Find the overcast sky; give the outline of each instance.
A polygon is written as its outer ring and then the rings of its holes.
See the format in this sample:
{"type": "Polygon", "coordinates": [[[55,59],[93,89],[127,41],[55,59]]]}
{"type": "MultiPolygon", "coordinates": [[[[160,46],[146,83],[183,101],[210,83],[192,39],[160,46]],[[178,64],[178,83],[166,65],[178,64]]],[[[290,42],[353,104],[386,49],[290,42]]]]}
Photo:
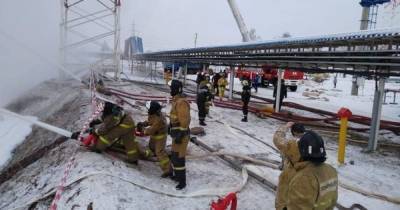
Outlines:
{"type": "MultiPolygon", "coordinates": [[[[226,0],[122,0],[121,28],[123,40],[132,34],[133,22],[135,22],[136,33],[143,37],[145,50],[156,50],[194,47],[194,34],[198,32],[198,46],[237,43],[241,42],[241,37],[235,21],[226,0]]],[[[1,33],[3,31],[37,51],[49,60],[58,61],[58,56],[60,9],[60,4],[58,0],[0,0],[2,4],[0,8],[0,106],[5,104],[18,95],[42,81],[57,75],[57,69],[47,61],[41,59],[17,45],[12,39],[5,38],[1,33]]],[[[294,0],[237,0],[240,11],[249,29],[254,28],[262,39],[267,40],[275,38],[287,31],[294,36],[302,36],[357,31],[360,23],[361,9],[357,0],[308,0],[304,1],[294,0]]],[[[378,27],[400,27],[399,9],[395,10],[381,6],[378,27]]],[[[95,27],[91,28],[87,27],[80,32],[98,34],[99,29],[95,27]]],[[[92,0],[85,0],[91,3],[95,8],[96,1],[92,0]]],[[[111,38],[106,41],[112,46],[111,38]]]]}
{"type": "MultiPolygon", "coordinates": [[[[241,37],[237,26],[226,0],[130,0],[123,2],[123,36],[125,37],[131,34],[133,20],[139,35],[144,38],[145,49],[153,50],[174,48],[193,47],[195,33],[199,34],[198,45],[209,45],[241,42],[241,37]]],[[[308,0],[304,1],[294,0],[237,0],[238,5],[248,27],[256,29],[258,36],[265,40],[276,38],[285,32],[289,32],[294,36],[303,36],[344,32],[357,31],[360,25],[361,9],[358,0],[308,0]]],[[[392,20],[391,9],[381,7],[379,27],[386,27],[395,25],[400,26],[400,19],[392,20]]]]}

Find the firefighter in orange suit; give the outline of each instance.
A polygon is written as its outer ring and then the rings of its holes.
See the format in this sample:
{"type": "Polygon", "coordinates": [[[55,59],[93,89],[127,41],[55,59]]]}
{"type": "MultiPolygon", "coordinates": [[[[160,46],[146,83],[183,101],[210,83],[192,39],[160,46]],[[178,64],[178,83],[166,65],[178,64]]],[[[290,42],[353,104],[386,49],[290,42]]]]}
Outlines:
{"type": "Polygon", "coordinates": [[[146,103],[146,107],[148,110],[148,120],[144,122],[139,122],[137,125],[137,130],[141,132],[143,131],[145,135],[150,135],[149,148],[144,151],[145,157],[150,158],[155,154],[159,162],[159,165],[163,171],[162,178],[166,178],[172,176],[172,172],[170,168],[170,160],[165,150],[166,143],[167,139],[167,130],[168,128],[165,116],[161,112],[162,106],[156,101],[149,101],[146,103]]]}
{"type": "Polygon", "coordinates": [[[183,87],[182,83],[178,80],[173,80],[169,83],[171,92],[172,100],[172,105],[170,113],[170,120],[169,133],[172,138],[172,148],[171,159],[173,171],[173,179],[178,182],[176,189],[180,190],[186,187],[186,176],[185,159],[187,147],[189,142],[190,132],[189,127],[191,118],[190,115],[190,107],[189,103],[186,98],[183,94],[183,87]]]}

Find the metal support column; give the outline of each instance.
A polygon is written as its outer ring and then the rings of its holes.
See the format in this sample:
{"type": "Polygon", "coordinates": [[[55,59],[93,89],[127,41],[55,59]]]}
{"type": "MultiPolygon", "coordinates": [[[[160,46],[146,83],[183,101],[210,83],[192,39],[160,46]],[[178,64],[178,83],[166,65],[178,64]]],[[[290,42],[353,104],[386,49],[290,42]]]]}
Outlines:
{"type": "Polygon", "coordinates": [[[184,69],[184,78],[183,85],[186,86],[186,81],[188,68],[188,64],[186,62],[184,69]]]}
{"type": "MultiPolygon", "coordinates": [[[[360,26],[360,30],[368,30],[369,23],[370,19],[370,7],[363,7],[362,9],[362,13],[360,26]]],[[[356,96],[358,95],[358,76],[354,75],[353,74],[352,81],[351,95],[356,96]]]]}
{"type": "Polygon", "coordinates": [[[282,72],[283,72],[281,68],[279,68],[278,71],[278,78],[276,89],[275,107],[275,112],[279,112],[281,104],[280,103],[281,92],[282,76],[282,72]]]}
{"type": "Polygon", "coordinates": [[[171,71],[172,75],[172,80],[175,79],[175,65],[173,62],[171,71]]]}
{"type": "MultiPolygon", "coordinates": [[[[67,0],[60,0],[61,15],[60,28],[60,38],[59,55],[59,59],[60,65],[64,68],[66,68],[66,53],[67,37],[67,33],[68,27],[67,23],[68,17],[68,4],[67,0]]],[[[65,76],[65,74],[60,68],[59,73],[60,78],[66,77],[65,76]]]]}
{"type": "Polygon", "coordinates": [[[234,82],[235,68],[236,67],[232,66],[229,68],[231,69],[230,74],[229,90],[229,99],[232,100],[233,98],[234,82]]]}
{"type": "Polygon", "coordinates": [[[113,10],[114,18],[114,42],[114,63],[116,70],[115,75],[115,79],[119,79],[120,77],[120,70],[121,72],[120,65],[120,7],[121,5],[119,0],[118,0],[114,2],[114,12],[113,10]]]}
{"type": "Polygon", "coordinates": [[[368,146],[367,151],[372,152],[376,151],[377,147],[378,136],[379,132],[381,116],[383,99],[385,84],[385,79],[380,77],[379,82],[378,88],[379,89],[375,90],[373,107],[372,114],[372,118],[368,146]]]}

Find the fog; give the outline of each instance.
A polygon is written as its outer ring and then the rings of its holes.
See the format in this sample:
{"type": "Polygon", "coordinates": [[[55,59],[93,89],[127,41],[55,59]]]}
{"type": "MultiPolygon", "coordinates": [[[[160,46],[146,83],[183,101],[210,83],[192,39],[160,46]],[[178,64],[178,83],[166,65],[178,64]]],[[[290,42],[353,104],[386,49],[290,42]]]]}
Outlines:
{"type": "MultiPolygon", "coordinates": [[[[47,0],[36,1],[24,0],[15,0],[13,1],[2,1],[0,8],[0,30],[23,42],[50,59],[57,59],[58,47],[58,5],[57,1],[47,0]]],[[[39,59],[26,50],[16,45],[12,40],[0,35],[0,94],[0,106],[9,102],[20,94],[28,90],[35,85],[46,79],[56,76],[57,72],[53,66],[39,59]]]]}
{"type": "MultiPolygon", "coordinates": [[[[194,34],[198,32],[198,46],[237,43],[241,41],[241,37],[226,0],[122,0],[121,28],[122,40],[133,34],[133,21],[135,25],[135,33],[143,37],[145,50],[156,50],[194,47],[194,34]]],[[[257,35],[266,40],[278,37],[286,31],[295,36],[303,36],[354,31],[359,30],[359,21],[361,14],[361,8],[358,4],[359,0],[309,0],[305,1],[291,0],[284,1],[268,0],[237,0],[239,7],[248,27],[256,29],[257,35]]],[[[59,0],[42,0],[38,1],[26,0],[17,0],[7,1],[3,0],[0,9],[0,32],[4,31],[21,42],[26,43],[31,47],[50,60],[58,61],[59,27],[59,0]]],[[[0,33],[0,106],[4,105],[42,81],[58,75],[58,71],[56,67],[48,62],[40,59],[0,33]]],[[[379,16],[378,27],[399,27],[400,22],[399,15],[390,8],[381,7],[379,16]]],[[[85,28],[81,31],[95,33],[100,29],[92,28],[85,28]]],[[[108,44],[112,46],[111,40],[107,39],[108,44]]],[[[85,0],[96,5],[95,1],[85,0]]]]}

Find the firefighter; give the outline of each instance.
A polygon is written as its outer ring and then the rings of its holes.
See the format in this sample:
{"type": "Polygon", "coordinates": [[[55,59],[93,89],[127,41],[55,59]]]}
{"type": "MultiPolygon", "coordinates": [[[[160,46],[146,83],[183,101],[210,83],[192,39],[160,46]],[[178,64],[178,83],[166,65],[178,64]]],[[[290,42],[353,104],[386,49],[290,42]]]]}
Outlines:
{"type": "Polygon", "coordinates": [[[199,124],[203,126],[206,126],[205,119],[208,112],[209,108],[208,104],[211,99],[212,95],[211,94],[208,86],[206,85],[201,85],[199,89],[199,91],[197,95],[197,101],[196,99],[198,110],[199,124]]]}
{"type": "MultiPolygon", "coordinates": [[[[92,150],[98,152],[103,152],[108,148],[114,146],[119,143],[121,143],[125,149],[127,157],[127,162],[137,165],[140,152],[139,147],[134,135],[135,128],[135,124],[133,120],[130,115],[126,114],[121,107],[110,102],[106,102],[102,114],[101,119],[98,119],[91,122],[89,132],[97,137],[98,140],[89,148],[92,150]]],[[[76,139],[80,132],[76,132],[70,137],[76,139]]]]}
{"type": "Polygon", "coordinates": [[[206,85],[210,85],[211,87],[210,78],[209,74],[206,73],[203,78],[203,79],[199,84],[199,89],[200,87],[201,86],[206,85]]]}
{"type": "Polygon", "coordinates": [[[275,133],[273,139],[275,146],[281,151],[281,155],[282,159],[281,166],[280,168],[282,171],[279,177],[279,182],[277,191],[276,196],[275,205],[276,209],[282,210],[286,205],[286,201],[288,185],[292,176],[295,174],[295,170],[293,164],[299,161],[300,156],[297,150],[297,142],[300,137],[304,134],[305,130],[304,126],[302,124],[294,123],[289,122],[285,125],[281,126],[275,133]],[[287,137],[286,134],[289,129],[290,129],[293,137],[287,137]]]}
{"type": "Polygon", "coordinates": [[[222,72],[221,75],[221,76],[219,80],[218,81],[219,98],[221,102],[223,97],[224,97],[225,93],[226,86],[228,83],[224,75],[223,74],[222,72]]]}
{"type": "Polygon", "coordinates": [[[204,74],[202,70],[199,70],[197,73],[196,81],[197,87],[197,89],[196,89],[198,93],[200,84],[205,78],[204,77],[204,74]]]}
{"type": "Polygon", "coordinates": [[[139,132],[143,132],[145,136],[150,136],[149,148],[144,151],[145,158],[150,158],[155,154],[159,162],[159,165],[163,173],[161,177],[166,178],[173,175],[170,169],[170,161],[165,149],[167,138],[167,130],[168,128],[165,116],[161,113],[162,106],[156,101],[149,101],[145,104],[148,111],[148,120],[144,122],[139,122],[137,125],[137,129],[139,132]]]}
{"type": "Polygon", "coordinates": [[[212,100],[214,99],[214,96],[212,92],[211,93],[212,87],[210,83],[209,83],[205,86],[207,86],[209,94],[207,98],[206,105],[206,115],[211,118],[210,113],[210,107],[213,106],[212,100]]]}
{"type": "Polygon", "coordinates": [[[217,73],[213,76],[212,80],[213,86],[213,92],[216,94],[214,95],[219,95],[219,89],[218,82],[221,77],[221,74],[222,72],[218,73],[217,73]]]}
{"type": "Polygon", "coordinates": [[[324,163],[326,159],[326,153],[323,140],[318,134],[313,131],[306,131],[299,141],[286,139],[285,132],[294,124],[290,122],[285,126],[280,128],[274,135],[274,143],[283,154],[290,160],[291,166],[286,168],[286,175],[283,171],[279,179],[277,198],[276,209],[285,209],[289,210],[296,209],[302,210],[309,209],[334,209],[338,198],[338,180],[336,170],[331,166],[324,163]]]}
{"type": "Polygon", "coordinates": [[[333,80],[334,87],[336,90],[337,82],[338,73],[336,73],[333,80]]]}
{"type": "MultiPolygon", "coordinates": [[[[284,79],[282,79],[281,82],[281,87],[279,103],[279,110],[280,112],[282,105],[284,97],[285,98],[287,98],[287,87],[286,87],[284,79]]],[[[276,106],[277,94],[277,90],[278,82],[276,79],[274,86],[273,94],[274,100],[274,105],[273,103],[274,110],[276,106]]]]}
{"type": "Polygon", "coordinates": [[[171,82],[172,77],[172,73],[171,70],[167,69],[165,69],[164,72],[164,79],[167,85],[170,80],[171,82]]]}
{"type": "Polygon", "coordinates": [[[103,80],[99,79],[96,84],[95,87],[96,91],[105,95],[111,95],[111,94],[107,89],[104,84],[103,80]]]}
{"type": "Polygon", "coordinates": [[[243,80],[242,83],[242,91],[241,95],[242,105],[243,119],[240,121],[245,122],[249,121],[248,120],[247,118],[248,114],[248,105],[250,101],[251,95],[251,88],[249,82],[247,80],[243,80]]]}
{"type": "Polygon", "coordinates": [[[171,80],[170,83],[170,87],[172,99],[172,105],[170,113],[170,135],[172,138],[172,148],[171,159],[174,177],[174,180],[178,182],[176,189],[181,190],[186,187],[186,173],[185,162],[186,150],[188,145],[190,132],[189,128],[190,122],[190,106],[188,101],[183,93],[183,87],[182,83],[178,80],[171,80]]]}

